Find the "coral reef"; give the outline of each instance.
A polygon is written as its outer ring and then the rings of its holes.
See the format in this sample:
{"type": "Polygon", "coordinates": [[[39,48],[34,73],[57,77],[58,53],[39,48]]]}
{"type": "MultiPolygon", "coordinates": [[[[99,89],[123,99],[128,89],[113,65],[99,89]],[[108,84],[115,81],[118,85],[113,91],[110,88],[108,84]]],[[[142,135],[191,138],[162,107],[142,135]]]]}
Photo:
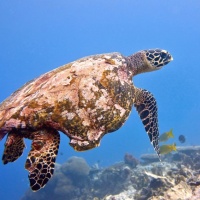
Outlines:
{"type": "Polygon", "coordinates": [[[80,177],[84,177],[88,175],[90,170],[90,168],[87,163],[83,158],[77,157],[74,156],[74,157],[69,158],[66,163],[63,164],[60,168],[61,172],[67,176],[74,176],[72,177],[76,176],[80,178],[80,177]]]}
{"type": "Polygon", "coordinates": [[[139,162],[133,155],[126,153],[124,156],[124,163],[131,167],[131,168],[135,168],[139,163],[139,162]]]}
{"type": "Polygon", "coordinates": [[[61,165],[57,164],[53,178],[45,188],[35,193],[31,191],[27,191],[22,200],[34,200],[55,199],[59,200],[63,199],[78,200],[132,200],[167,200],[195,200],[200,199],[200,161],[199,157],[200,153],[200,147],[187,147],[177,147],[178,151],[172,154],[169,154],[162,156],[162,162],[156,161],[155,155],[147,154],[141,156],[143,162],[140,162],[130,154],[125,154],[124,161],[105,168],[93,167],[89,167],[84,158],[74,157],[69,158],[67,162],[61,165]]]}
{"type": "Polygon", "coordinates": [[[140,159],[141,158],[143,163],[145,164],[146,163],[158,162],[159,160],[157,155],[155,154],[145,154],[141,155],[140,159]]]}

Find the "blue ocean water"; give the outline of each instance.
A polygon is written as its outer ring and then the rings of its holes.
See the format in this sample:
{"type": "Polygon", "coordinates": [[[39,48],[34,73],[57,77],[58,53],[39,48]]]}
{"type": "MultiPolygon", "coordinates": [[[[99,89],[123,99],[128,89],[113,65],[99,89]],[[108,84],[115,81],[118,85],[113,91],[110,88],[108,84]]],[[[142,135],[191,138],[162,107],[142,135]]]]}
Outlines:
{"type": "MultiPolygon", "coordinates": [[[[159,125],[161,133],[173,128],[177,145],[181,145],[178,141],[178,135],[183,134],[186,138],[186,145],[200,145],[199,126],[200,104],[200,66],[199,62],[200,42],[200,2],[196,0],[190,2],[186,0],[178,1],[166,1],[152,0],[146,1],[126,0],[122,1],[116,0],[99,1],[101,0],[69,1],[61,0],[57,1],[47,0],[42,1],[34,0],[27,1],[23,0],[17,1],[8,0],[0,2],[0,101],[2,101],[26,82],[61,65],[85,56],[100,53],[113,52],[117,51],[125,55],[129,55],[140,50],[152,48],[162,48],[167,50],[174,56],[174,61],[159,71],[144,74],[134,77],[134,82],[137,87],[145,88],[153,93],[157,100],[159,115],[159,125]]],[[[138,115],[134,108],[128,120],[121,129],[104,137],[100,147],[86,152],[77,153],[68,145],[69,139],[62,134],[59,153],[56,162],[63,163],[71,156],[75,155],[84,157],[91,166],[97,162],[102,166],[106,166],[122,160],[125,153],[129,152],[139,158],[140,154],[153,152],[153,148],[150,143],[138,115]]],[[[0,164],[0,194],[1,200],[20,199],[29,187],[28,172],[23,168],[30,146],[30,141],[26,140],[27,147],[24,153],[16,162],[6,165],[0,164]]],[[[3,153],[5,138],[0,143],[0,152],[3,153]]]]}

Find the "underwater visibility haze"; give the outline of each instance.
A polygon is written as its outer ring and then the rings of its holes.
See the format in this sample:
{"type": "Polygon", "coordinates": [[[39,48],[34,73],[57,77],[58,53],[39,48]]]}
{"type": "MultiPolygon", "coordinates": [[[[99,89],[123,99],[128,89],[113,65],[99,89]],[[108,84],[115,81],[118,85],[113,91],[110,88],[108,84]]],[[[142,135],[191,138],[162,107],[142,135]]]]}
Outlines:
{"type": "MultiPolygon", "coordinates": [[[[88,0],[82,1],[27,1],[22,0],[17,2],[13,1],[0,2],[0,23],[1,27],[0,38],[0,85],[1,89],[0,98],[1,102],[27,82],[53,69],[83,57],[97,54],[119,52],[126,57],[141,50],[158,48],[168,50],[172,55],[174,60],[162,69],[154,72],[141,74],[133,78],[133,82],[136,87],[143,88],[151,92],[157,101],[158,111],[158,119],[160,134],[166,132],[172,128],[174,137],[169,138],[163,145],[171,145],[176,143],[176,152],[184,152],[183,146],[195,147],[200,145],[199,129],[200,95],[200,81],[199,77],[200,71],[199,63],[200,41],[200,27],[199,23],[200,15],[200,2],[196,0],[189,2],[185,0],[180,2],[151,0],[147,1],[108,1],[104,2],[88,0]],[[180,141],[179,135],[183,136],[180,141]]],[[[132,167],[138,165],[141,154],[155,153],[137,112],[133,107],[130,116],[123,126],[118,130],[103,137],[100,147],[84,152],[77,152],[69,146],[69,139],[61,132],[61,142],[56,161],[58,165],[63,164],[59,169],[64,174],[71,170],[68,159],[73,156],[83,157],[87,163],[86,165],[83,160],[70,160],[71,163],[77,162],[84,166],[83,174],[88,176],[90,167],[100,169],[109,166],[124,160],[125,164],[132,167]]],[[[14,199],[21,199],[29,188],[28,172],[23,168],[31,145],[31,141],[25,140],[26,148],[21,156],[16,162],[5,165],[0,164],[1,173],[0,188],[1,200],[14,199]]],[[[0,143],[0,152],[3,153],[6,136],[0,143]]],[[[56,191],[60,196],[61,186],[69,184],[67,181],[57,187],[56,191]]],[[[177,155],[166,159],[178,160],[177,155]]],[[[155,177],[151,173],[147,172],[146,176],[155,177]]],[[[49,187],[55,188],[51,182],[49,187]]],[[[58,179],[57,174],[54,180],[58,179]]]]}

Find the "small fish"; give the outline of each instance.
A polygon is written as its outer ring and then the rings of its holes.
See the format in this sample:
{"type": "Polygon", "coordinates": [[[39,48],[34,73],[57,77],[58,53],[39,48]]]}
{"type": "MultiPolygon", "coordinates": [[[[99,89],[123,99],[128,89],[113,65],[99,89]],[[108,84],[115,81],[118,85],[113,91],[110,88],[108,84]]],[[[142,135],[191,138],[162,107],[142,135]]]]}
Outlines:
{"type": "Polygon", "coordinates": [[[171,130],[160,135],[159,140],[161,142],[167,141],[169,138],[174,138],[174,136],[172,130],[171,128],[171,130]]]}
{"type": "Polygon", "coordinates": [[[186,139],[184,135],[180,135],[179,138],[178,138],[181,143],[183,143],[187,140],[186,139]]]}
{"type": "Polygon", "coordinates": [[[173,151],[177,151],[175,142],[174,144],[170,145],[164,145],[160,146],[160,154],[167,154],[173,151]]]}

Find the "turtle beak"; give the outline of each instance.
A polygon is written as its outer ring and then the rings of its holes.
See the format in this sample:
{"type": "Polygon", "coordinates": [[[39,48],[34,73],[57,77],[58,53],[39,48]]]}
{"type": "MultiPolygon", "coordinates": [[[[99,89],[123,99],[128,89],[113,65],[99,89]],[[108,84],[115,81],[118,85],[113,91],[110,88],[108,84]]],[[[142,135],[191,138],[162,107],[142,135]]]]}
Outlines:
{"type": "Polygon", "coordinates": [[[161,56],[163,59],[164,66],[165,65],[169,63],[169,62],[173,60],[173,58],[171,54],[167,51],[166,50],[162,50],[161,56]]]}
{"type": "Polygon", "coordinates": [[[168,54],[168,57],[169,61],[173,61],[173,56],[172,58],[171,54],[168,54]]]}
{"type": "Polygon", "coordinates": [[[164,60],[167,60],[172,61],[173,59],[172,55],[167,51],[166,50],[162,50],[161,54],[161,58],[162,56],[164,60]]]}

